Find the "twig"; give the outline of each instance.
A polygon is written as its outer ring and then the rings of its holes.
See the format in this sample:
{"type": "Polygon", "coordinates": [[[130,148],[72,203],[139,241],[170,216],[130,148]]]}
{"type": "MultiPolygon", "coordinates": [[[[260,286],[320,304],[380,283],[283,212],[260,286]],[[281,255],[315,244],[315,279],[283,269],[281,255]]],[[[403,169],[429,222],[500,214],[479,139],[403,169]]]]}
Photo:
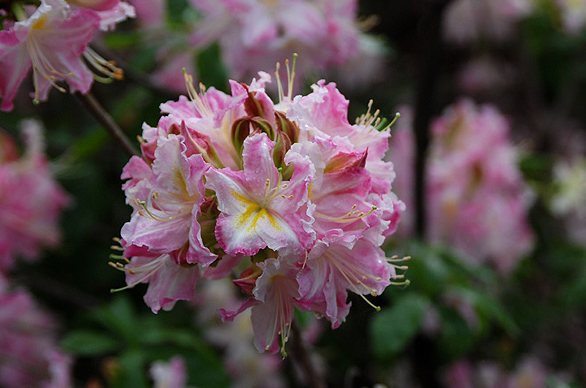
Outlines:
{"type": "Polygon", "coordinates": [[[98,101],[90,92],[83,94],[76,92],[75,95],[81,102],[84,106],[105,128],[110,134],[119,144],[129,156],[139,155],[139,153],[126,135],[109,114],[98,101]]]}
{"type": "Polygon", "coordinates": [[[290,356],[293,361],[303,373],[303,377],[307,380],[302,383],[306,384],[310,388],[326,388],[327,386],[324,378],[314,366],[311,357],[311,355],[305,344],[301,335],[301,332],[295,320],[293,320],[291,328],[292,336],[291,340],[289,342],[290,356]]]}

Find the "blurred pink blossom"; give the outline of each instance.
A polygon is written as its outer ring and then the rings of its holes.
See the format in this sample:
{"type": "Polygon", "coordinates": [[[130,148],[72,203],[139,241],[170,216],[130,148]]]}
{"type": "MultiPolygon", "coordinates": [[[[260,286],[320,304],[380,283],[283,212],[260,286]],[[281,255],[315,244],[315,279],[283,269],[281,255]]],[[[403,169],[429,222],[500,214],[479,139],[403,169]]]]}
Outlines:
{"type": "Polygon", "coordinates": [[[69,367],[69,357],[61,354],[57,346],[57,324],[53,316],[39,307],[27,291],[18,288],[14,289],[5,277],[0,274],[0,379],[2,386],[7,388],[36,387],[40,386],[50,388],[71,388],[71,377],[69,367]]]}
{"type": "Polygon", "coordinates": [[[586,1],[582,0],[555,0],[556,5],[559,7],[561,14],[562,27],[567,32],[571,34],[577,34],[583,29],[586,24],[586,1]]]}
{"type": "MultiPolygon", "coordinates": [[[[297,71],[299,78],[317,71],[332,76],[338,72],[345,72],[345,65],[354,66],[368,62],[369,70],[381,70],[385,49],[364,32],[357,18],[358,8],[358,0],[280,0],[267,2],[259,0],[222,0],[218,1],[202,0],[190,0],[193,6],[203,17],[195,27],[191,42],[197,47],[205,47],[214,42],[219,42],[223,61],[232,77],[239,79],[252,77],[258,70],[272,72],[277,61],[282,63],[294,53],[298,53],[303,62],[299,64],[297,71]]],[[[365,67],[360,67],[360,79],[369,82],[381,73],[365,71],[365,67]]]]}
{"type": "MultiPolygon", "coordinates": [[[[58,220],[63,209],[71,200],[55,180],[50,170],[50,166],[43,152],[44,147],[40,124],[32,120],[27,120],[22,122],[22,131],[25,136],[26,144],[26,152],[20,159],[0,159],[0,203],[4,209],[0,217],[0,272],[8,271],[12,266],[14,261],[17,256],[30,260],[38,258],[43,247],[54,247],[59,244],[61,235],[58,220]]],[[[0,142],[11,141],[2,136],[0,142]]]]}
{"type": "Polygon", "coordinates": [[[153,388],[187,388],[187,374],[185,360],[180,356],[175,356],[167,362],[161,361],[157,361],[152,364],[150,368],[150,374],[154,382],[153,388]]]}
{"type": "Polygon", "coordinates": [[[456,0],[451,2],[445,12],[443,23],[443,32],[446,39],[453,42],[463,44],[469,43],[481,40],[492,40],[501,41],[507,39],[514,31],[515,23],[530,13],[533,9],[533,5],[531,0],[456,0]]]}
{"type": "MultiPolygon", "coordinates": [[[[471,262],[478,263],[490,262],[501,273],[509,273],[516,267],[517,261],[532,249],[534,238],[528,223],[527,214],[532,196],[522,177],[518,167],[518,153],[509,140],[510,123],[495,107],[488,105],[477,105],[470,100],[464,99],[445,110],[443,115],[431,124],[431,143],[428,155],[426,203],[428,209],[427,219],[428,237],[429,241],[440,241],[459,249],[471,262]]],[[[393,134],[390,159],[396,166],[398,176],[393,188],[407,201],[407,209],[413,209],[413,179],[408,164],[414,159],[414,141],[410,126],[410,113],[407,107],[393,134]]],[[[414,215],[412,210],[406,214],[401,233],[406,234],[412,233],[414,215]]]]}
{"type": "Polygon", "coordinates": [[[552,386],[567,386],[564,377],[561,373],[557,373],[553,372],[548,368],[538,359],[533,356],[527,356],[518,362],[514,369],[510,371],[506,370],[502,365],[494,361],[484,361],[474,364],[467,360],[460,360],[450,366],[445,375],[444,379],[448,388],[544,388],[552,386]]]}

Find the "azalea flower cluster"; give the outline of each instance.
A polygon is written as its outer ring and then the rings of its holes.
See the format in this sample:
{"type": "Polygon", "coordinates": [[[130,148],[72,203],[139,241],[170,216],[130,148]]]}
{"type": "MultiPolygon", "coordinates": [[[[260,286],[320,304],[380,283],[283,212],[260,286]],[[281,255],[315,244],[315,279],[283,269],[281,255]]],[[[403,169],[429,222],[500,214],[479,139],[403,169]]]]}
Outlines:
{"type": "MultiPolygon", "coordinates": [[[[444,114],[431,123],[431,143],[427,161],[426,189],[427,221],[428,237],[430,241],[440,241],[456,247],[475,263],[490,263],[502,273],[507,273],[516,267],[518,260],[532,249],[534,238],[528,223],[527,212],[533,198],[518,168],[518,150],[511,144],[509,136],[510,125],[507,119],[492,105],[478,105],[468,99],[464,99],[445,110],[444,114]]],[[[414,163],[414,142],[410,119],[409,108],[401,108],[403,115],[394,133],[390,158],[397,167],[397,180],[394,188],[409,206],[414,200],[412,167],[414,163]]],[[[414,214],[405,214],[400,233],[408,234],[412,233],[414,214]]]]}
{"type": "Polygon", "coordinates": [[[129,179],[123,186],[128,204],[134,208],[131,218],[122,228],[120,241],[123,261],[112,265],[126,272],[128,288],[143,282],[150,283],[144,299],[154,312],[172,308],[176,300],[192,300],[197,281],[234,277],[233,283],[248,297],[235,311],[220,309],[223,320],[231,320],[239,313],[250,307],[256,348],[262,351],[284,351],[295,308],[324,316],[335,329],[343,322],[350,309],[347,291],[355,292],[376,308],[364,295],[380,295],[392,280],[404,277],[380,247],[386,236],[394,232],[404,206],[390,190],[394,174],[392,164],[382,159],[388,148],[389,128],[381,128],[378,113],[362,115],[353,126],[347,119],[348,102],[333,83],[317,82],[309,95],[291,96],[292,75],[289,84],[289,92],[286,96],[279,80],[279,103],[275,104],[264,91],[271,78],[269,74],[260,72],[260,78],[247,85],[231,81],[231,95],[212,88],[198,93],[188,81],[189,95],[161,105],[162,117],[156,127],[143,125],[142,157],[134,156],[125,167],[121,178],[129,179]]]}
{"type": "Polygon", "coordinates": [[[374,24],[374,18],[358,19],[358,0],[190,0],[193,22],[188,17],[183,26],[190,32],[186,40],[184,33],[178,35],[175,29],[166,26],[165,1],[157,0],[130,0],[137,10],[137,20],[152,40],[159,42],[157,53],[158,66],[152,77],[155,82],[162,87],[183,91],[183,84],[179,70],[183,67],[195,73],[195,58],[199,52],[214,44],[218,45],[222,63],[232,79],[248,79],[254,76],[258,70],[271,71],[276,62],[283,62],[294,51],[307,60],[296,69],[299,81],[306,74],[326,74],[329,78],[335,76],[348,87],[358,88],[379,78],[384,68],[384,59],[387,52],[383,40],[366,31],[374,24]]]}
{"type": "Polygon", "coordinates": [[[357,19],[358,7],[358,0],[320,0],[316,1],[300,0],[280,0],[267,2],[262,0],[220,0],[191,0],[192,5],[202,15],[202,19],[196,27],[193,37],[193,43],[197,46],[206,45],[214,41],[218,41],[222,49],[224,63],[229,67],[236,78],[240,79],[259,69],[265,71],[275,63],[284,60],[293,50],[304,58],[312,58],[306,63],[315,69],[322,69],[342,65],[355,55],[364,61],[368,58],[359,54],[366,45],[367,35],[362,32],[357,19]]]}
{"type": "Polygon", "coordinates": [[[25,120],[22,125],[27,147],[25,154],[21,157],[15,142],[8,134],[0,132],[0,205],[4,209],[0,218],[0,273],[5,273],[11,269],[17,256],[29,260],[37,259],[42,247],[55,247],[60,241],[60,229],[58,225],[59,216],[64,208],[70,201],[69,197],[55,180],[50,170],[49,164],[44,154],[41,128],[38,122],[31,120],[25,120]]]}
{"type": "Polygon", "coordinates": [[[32,68],[34,89],[34,102],[45,101],[52,86],[65,93],[65,89],[58,84],[63,81],[68,84],[71,92],[88,93],[94,80],[106,81],[122,78],[122,71],[111,62],[104,59],[88,46],[97,30],[109,30],[118,22],[134,16],[134,8],[128,4],[119,0],[41,0],[38,7],[12,2],[12,12],[3,19],[3,29],[0,33],[0,88],[0,110],[9,111],[15,106],[13,102],[21,85],[32,68]]]}

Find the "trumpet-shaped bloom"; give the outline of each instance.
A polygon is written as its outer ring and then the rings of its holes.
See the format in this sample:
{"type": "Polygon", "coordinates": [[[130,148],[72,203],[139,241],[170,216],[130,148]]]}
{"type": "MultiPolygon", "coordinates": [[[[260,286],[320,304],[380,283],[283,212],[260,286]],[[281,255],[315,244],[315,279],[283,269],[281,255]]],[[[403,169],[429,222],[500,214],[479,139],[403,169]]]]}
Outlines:
{"type": "Polygon", "coordinates": [[[273,250],[300,251],[312,246],[314,235],[308,226],[312,220],[309,209],[304,206],[307,201],[308,188],[312,177],[312,170],[309,161],[299,160],[295,165],[295,171],[290,181],[283,181],[281,172],[275,166],[272,154],[274,145],[265,134],[257,134],[246,139],[244,143],[243,158],[244,169],[240,171],[212,169],[206,174],[208,181],[206,187],[215,191],[218,198],[218,208],[222,213],[217,221],[216,236],[222,248],[229,255],[240,253],[247,255],[254,255],[261,249],[268,247],[273,250]]]}
{"type": "MultiPolygon", "coordinates": [[[[127,288],[131,288],[141,283],[148,283],[148,289],[143,299],[155,314],[162,309],[170,310],[178,300],[189,300],[193,298],[194,289],[200,275],[199,266],[191,265],[181,261],[182,252],[173,252],[169,254],[155,255],[142,248],[127,247],[125,253],[133,256],[126,266],[111,264],[116,268],[126,272],[126,278],[127,288]]],[[[121,243],[124,247],[124,239],[121,243]]]]}
{"type": "Polygon", "coordinates": [[[261,302],[253,306],[251,310],[251,317],[255,339],[255,345],[259,351],[269,351],[275,353],[280,347],[283,352],[288,339],[290,327],[293,317],[296,300],[299,296],[299,285],[295,277],[297,272],[290,261],[281,257],[280,259],[272,258],[258,264],[263,273],[256,282],[256,286],[253,292],[256,299],[261,302]],[[279,346],[279,338],[281,343],[279,346]]]}
{"type": "Polygon", "coordinates": [[[94,31],[99,27],[99,16],[93,11],[85,9],[72,9],[64,0],[45,0],[28,19],[14,23],[7,29],[0,31],[0,97],[2,97],[1,109],[7,111],[13,109],[13,100],[20,85],[32,67],[35,90],[35,99],[41,101],[46,100],[50,86],[61,88],[55,84],[59,81],[66,81],[73,91],[85,93],[89,90],[93,81],[92,73],[86,66],[81,58],[93,36],[94,31]]]}
{"type": "Polygon", "coordinates": [[[145,177],[134,181],[132,189],[127,190],[128,200],[135,208],[131,221],[123,226],[122,237],[128,245],[147,247],[150,253],[161,254],[184,249],[184,261],[190,264],[197,263],[208,265],[218,257],[203,246],[200,233],[200,225],[197,219],[204,196],[203,175],[209,167],[199,155],[186,156],[186,149],[181,136],[169,135],[169,137],[160,139],[158,147],[155,152],[155,160],[152,165],[152,172],[149,177],[148,166],[138,158],[129,166],[122,177],[145,177]]]}
{"type": "Polygon", "coordinates": [[[383,250],[365,239],[361,239],[352,244],[348,244],[341,238],[332,238],[325,240],[319,241],[309,253],[305,268],[300,272],[299,279],[301,297],[299,301],[312,311],[319,313],[331,321],[333,329],[337,327],[344,321],[351,305],[347,302],[347,290],[362,295],[369,294],[375,296],[380,295],[390,283],[390,279],[396,277],[395,269],[386,259],[383,250]]]}

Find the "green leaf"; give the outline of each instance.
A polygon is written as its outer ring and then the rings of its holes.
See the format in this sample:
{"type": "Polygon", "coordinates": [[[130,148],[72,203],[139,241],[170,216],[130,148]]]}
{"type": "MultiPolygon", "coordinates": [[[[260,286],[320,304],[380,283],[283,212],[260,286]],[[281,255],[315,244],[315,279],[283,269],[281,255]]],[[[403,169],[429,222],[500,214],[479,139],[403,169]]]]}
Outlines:
{"type": "Polygon", "coordinates": [[[111,330],[119,335],[125,340],[130,343],[136,343],[140,341],[142,334],[141,332],[136,330],[137,324],[135,315],[131,304],[128,298],[125,295],[121,294],[116,297],[112,303],[96,310],[92,314],[92,318],[100,323],[106,328],[111,330]]]}
{"type": "Polygon", "coordinates": [[[69,333],[64,339],[61,345],[65,351],[82,356],[89,356],[102,355],[116,351],[120,348],[120,342],[106,334],[91,330],[79,330],[69,333]]]}
{"type": "Polygon", "coordinates": [[[436,350],[437,348],[440,355],[444,358],[443,362],[448,362],[464,355],[475,344],[476,338],[471,332],[467,322],[453,309],[442,306],[437,307],[441,321],[442,330],[437,342],[436,350]]]}
{"type": "Polygon", "coordinates": [[[117,372],[113,377],[111,388],[124,388],[128,387],[139,388],[146,388],[149,386],[147,380],[147,361],[144,353],[139,349],[133,349],[123,353],[118,359],[118,365],[120,369],[117,372]]]}
{"type": "Polygon", "coordinates": [[[401,298],[389,309],[377,314],[371,322],[371,333],[372,347],[375,354],[378,358],[384,359],[388,359],[392,358],[400,353],[419,331],[424,313],[429,307],[430,303],[429,299],[421,295],[413,294],[406,294],[401,298]]]}
{"type": "Polygon", "coordinates": [[[509,335],[513,336],[518,333],[519,329],[514,321],[499,302],[487,293],[468,288],[460,287],[453,287],[446,290],[446,292],[451,292],[461,296],[466,301],[472,305],[478,314],[486,319],[493,320],[499,324],[509,335]]]}

